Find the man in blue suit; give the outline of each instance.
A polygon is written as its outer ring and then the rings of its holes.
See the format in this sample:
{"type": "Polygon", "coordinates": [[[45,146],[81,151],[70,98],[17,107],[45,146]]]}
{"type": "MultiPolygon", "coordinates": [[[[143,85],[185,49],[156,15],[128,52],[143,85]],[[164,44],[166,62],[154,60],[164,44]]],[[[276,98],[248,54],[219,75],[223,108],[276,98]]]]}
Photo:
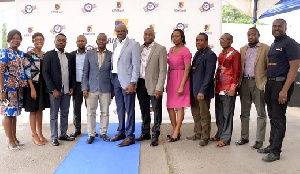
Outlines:
{"type": "Polygon", "coordinates": [[[139,77],[140,67],[140,47],[139,43],[127,37],[128,31],[126,25],[120,23],[115,30],[117,34],[117,41],[114,43],[113,48],[114,50],[111,62],[112,62],[112,78],[114,87],[115,99],[116,103],[119,122],[118,133],[110,141],[117,141],[123,139],[125,140],[118,145],[119,147],[128,146],[135,143],[135,137],[134,133],[135,129],[135,107],[136,85],[139,77]],[[126,129],[125,127],[125,110],[127,115],[126,129]]]}
{"type": "Polygon", "coordinates": [[[109,108],[111,101],[113,87],[111,81],[110,77],[111,67],[111,60],[112,52],[106,49],[107,37],[104,33],[100,33],[97,37],[96,41],[98,48],[87,52],[85,58],[83,70],[82,83],[82,87],[83,95],[86,100],[87,106],[87,130],[89,136],[87,140],[88,145],[92,143],[96,135],[96,112],[98,105],[98,100],[100,104],[100,137],[105,141],[109,141],[110,139],[107,135],[107,130],[109,122],[109,108]]]}
{"type": "Polygon", "coordinates": [[[207,146],[210,137],[211,123],[210,104],[211,100],[214,96],[214,84],[213,80],[216,66],[217,57],[215,53],[208,47],[208,36],[204,33],[200,33],[196,38],[196,46],[198,50],[194,56],[192,63],[192,69],[190,74],[191,82],[190,88],[191,94],[191,109],[194,121],[194,134],[190,137],[186,137],[187,140],[193,140],[200,139],[199,146],[207,146]]]}

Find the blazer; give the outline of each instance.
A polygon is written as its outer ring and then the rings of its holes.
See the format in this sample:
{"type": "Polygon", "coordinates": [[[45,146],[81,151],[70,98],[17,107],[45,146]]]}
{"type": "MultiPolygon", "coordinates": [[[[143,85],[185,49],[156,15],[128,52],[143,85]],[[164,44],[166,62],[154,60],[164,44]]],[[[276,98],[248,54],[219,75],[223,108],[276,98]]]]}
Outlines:
{"type": "MultiPolygon", "coordinates": [[[[267,56],[270,49],[270,46],[267,45],[263,43],[260,43],[260,45],[257,51],[257,53],[255,61],[255,67],[254,71],[255,75],[255,80],[257,88],[261,90],[264,90],[264,87],[267,81],[267,72],[268,60],[268,56],[267,56]]],[[[241,72],[240,76],[239,85],[241,85],[243,75],[244,71],[245,61],[246,52],[248,47],[248,44],[240,48],[241,58],[241,72]]]]}
{"type": "Polygon", "coordinates": [[[99,70],[99,64],[98,60],[97,49],[93,50],[89,51],[86,53],[83,70],[82,81],[82,91],[87,90],[90,92],[94,92],[98,91],[101,93],[113,93],[113,87],[112,85],[110,76],[111,72],[111,60],[112,52],[108,50],[106,50],[104,59],[100,68],[99,70]]]}
{"type": "MultiPolygon", "coordinates": [[[[151,50],[148,57],[147,62],[145,69],[145,84],[148,94],[148,95],[153,96],[155,92],[155,90],[162,91],[163,91],[167,72],[167,52],[165,47],[157,43],[155,43],[151,49],[151,50]]],[[[142,51],[144,47],[145,46],[141,45],[141,53],[142,51]]]]}
{"type": "MultiPolygon", "coordinates": [[[[55,89],[59,91],[61,91],[62,87],[62,77],[60,61],[56,51],[55,50],[51,50],[51,51],[46,52],[44,56],[43,63],[42,74],[45,81],[47,87],[46,92],[48,93],[52,93],[55,89]]],[[[65,53],[68,60],[69,81],[69,87],[70,89],[74,89],[76,84],[75,75],[73,67],[74,67],[73,62],[69,53],[65,53]]]]}
{"type": "Polygon", "coordinates": [[[190,88],[195,98],[197,98],[198,93],[200,93],[204,94],[204,98],[205,100],[209,100],[213,98],[214,96],[214,76],[216,67],[217,57],[215,53],[208,47],[203,50],[204,51],[198,52],[196,53],[193,59],[192,63],[192,67],[190,73],[190,88]]]}
{"type": "MultiPolygon", "coordinates": [[[[139,77],[140,67],[140,61],[141,57],[140,53],[140,44],[132,39],[126,38],[125,42],[118,58],[117,66],[118,75],[118,79],[122,88],[125,89],[131,82],[136,83],[137,83],[139,77]]],[[[113,44],[113,50],[115,50],[118,41],[113,44]]],[[[113,62],[113,54],[111,57],[111,62],[113,62]]],[[[111,69],[113,69],[113,63],[111,63],[111,69]]]]}

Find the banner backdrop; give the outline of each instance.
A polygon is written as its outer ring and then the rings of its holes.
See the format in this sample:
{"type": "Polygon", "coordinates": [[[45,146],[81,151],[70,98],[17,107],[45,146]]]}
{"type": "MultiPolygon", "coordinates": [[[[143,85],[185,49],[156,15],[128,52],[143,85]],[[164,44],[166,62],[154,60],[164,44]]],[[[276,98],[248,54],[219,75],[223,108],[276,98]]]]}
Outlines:
{"type": "Polygon", "coordinates": [[[114,31],[116,25],[123,23],[127,25],[129,33],[128,37],[137,40],[141,45],[143,42],[143,33],[145,29],[150,27],[154,28],[156,35],[155,41],[165,46],[168,50],[173,45],[171,41],[171,33],[176,28],[184,30],[187,44],[186,45],[190,50],[193,55],[196,51],[195,42],[196,35],[201,32],[206,32],[209,37],[209,45],[218,55],[220,51],[219,40],[221,33],[221,28],[222,2],[219,0],[187,0],[183,1],[171,0],[158,0],[154,1],[140,0],[125,0],[121,1],[111,0],[62,0],[58,1],[50,0],[16,0],[17,18],[17,25],[23,36],[23,40],[20,49],[25,51],[31,49],[33,45],[31,41],[32,35],[36,32],[40,32],[44,34],[46,40],[43,50],[47,51],[54,48],[54,39],[58,32],[64,33],[67,37],[67,42],[66,51],[70,52],[77,49],[76,40],[78,35],[85,35],[88,41],[87,50],[96,46],[96,38],[99,33],[105,33],[108,38],[108,43],[107,48],[112,51],[112,44],[116,39],[116,35],[114,31]]]}

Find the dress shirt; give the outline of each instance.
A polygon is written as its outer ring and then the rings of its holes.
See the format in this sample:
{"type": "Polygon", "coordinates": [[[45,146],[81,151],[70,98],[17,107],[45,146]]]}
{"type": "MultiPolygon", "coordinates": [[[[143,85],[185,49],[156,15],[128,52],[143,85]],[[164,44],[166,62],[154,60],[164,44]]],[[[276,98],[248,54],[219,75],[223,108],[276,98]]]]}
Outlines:
{"type": "Polygon", "coordinates": [[[152,42],[147,48],[144,43],[143,48],[141,55],[141,59],[140,74],[140,78],[146,79],[145,78],[145,68],[146,68],[149,56],[150,53],[152,48],[155,43],[156,42],[152,42]]]}
{"type": "Polygon", "coordinates": [[[84,62],[85,57],[86,53],[87,52],[82,53],[82,54],[77,51],[76,56],[76,82],[80,82],[82,81],[82,77],[84,62]]]}
{"type": "Polygon", "coordinates": [[[97,50],[98,60],[99,67],[99,71],[101,67],[105,57],[106,49],[105,47],[105,49],[101,54],[98,48],[97,50]]]}
{"type": "Polygon", "coordinates": [[[68,60],[65,53],[67,52],[63,52],[59,51],[56,47],[55,50],[57,52],[60,62],[61,67],[62,81],[62,90],[65,90],[60,92],[64,92],[62,93],[67,94],[69,91],[69,77],[68,64],[68,60]]]}
{"type": "Polygon", "coordinates": [[[118,73],[117,69],[117,65],[120,54],[125,42],[128,38],[126,37],[125,39],[120,42],[119,42],[118,38],[116,42],[118,43],[117,44],[117,45],[113,53],[113,66],[112,73],[118,73]]]}
{"type": "Polygon", "coordinates": [[[255,66],[255,62],[258,49],[260,47],[260,43],[257,43],[254,47],[250,47],[248,44],[248,46],[245,57],[245,63],[244,72],[243,76],[246,77],[255,77],[255,72],[254,74],[255,66]]]}

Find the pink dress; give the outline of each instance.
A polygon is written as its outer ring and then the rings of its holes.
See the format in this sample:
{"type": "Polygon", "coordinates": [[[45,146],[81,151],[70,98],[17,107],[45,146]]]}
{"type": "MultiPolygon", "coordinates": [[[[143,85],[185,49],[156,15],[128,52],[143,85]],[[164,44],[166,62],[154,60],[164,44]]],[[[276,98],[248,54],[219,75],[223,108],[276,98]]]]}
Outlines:
{"type": "Polygon", "coordinates": [[[170,71],[169,74],[167,81],[167,108],[176,108],[189,107],[190,105],[190,78],[188,78],[184,86],[184,90],[183,94],[184,95],[178,96],[178,90],[180,86],[182,79],[184,75],[184,64],[189,63],[190,65],[191,61],[192,55],[187,47],[182,47],[178,52],[174,54],[172,53],[173,47],[171,47],[169,52],[168,55],[168,63],[170,71]]]}

